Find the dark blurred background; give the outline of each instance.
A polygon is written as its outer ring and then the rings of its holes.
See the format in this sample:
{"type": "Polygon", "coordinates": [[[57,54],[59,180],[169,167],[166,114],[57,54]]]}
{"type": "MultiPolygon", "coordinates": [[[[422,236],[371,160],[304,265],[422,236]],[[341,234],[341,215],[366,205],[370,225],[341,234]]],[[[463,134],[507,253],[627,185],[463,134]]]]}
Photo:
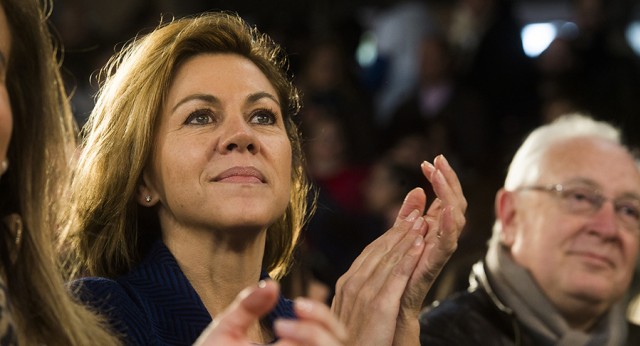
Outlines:
{"type": "Polygon", "coordinates": [[[92,109],[98,70],[125,42],[154,28],[162,21],[210,10],[233,10],[281,44],[290,56],[292,72],[305,104],[298,120],[304,135],[310,173],[319,194],[318,210],[303,235],[299,259],[286,284],[291,294],[330,300],[332,286],[365,245],[389,227],[407,190],[422,185],[430,195],[430,187],[419,171],[419,163],[443,153],[458,173],[469,203],[468,221],[455,254],[425,303],[465,287],[469,266],[483,255],[493,220],[493,196],[502,183],[509,159],[525,135],[534,127],[567,112],[582,111],[621,127],[628,141],[636,146],[640,141],[640,6],[637,0],[495,0],[363,1],[324,0],[224,1],[184,0],[112,0],[108,1],[56,0],[51,18],[64,46],[64,70],[76,118],[81,125],[92,109]]]}

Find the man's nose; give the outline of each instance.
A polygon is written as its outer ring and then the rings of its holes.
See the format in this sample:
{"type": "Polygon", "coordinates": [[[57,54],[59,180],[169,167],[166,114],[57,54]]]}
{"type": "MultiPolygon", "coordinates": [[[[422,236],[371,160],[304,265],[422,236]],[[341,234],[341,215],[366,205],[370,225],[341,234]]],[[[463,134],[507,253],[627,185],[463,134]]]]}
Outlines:
{"type": "Polygon", "coordinates": [[[613,238],[617,236],[620,225],[617,215],[615,206],[613,202],[607,199],[594,213],[591,218],[591,227],[593,231],[599,234],[604,238],[613,238]]]}

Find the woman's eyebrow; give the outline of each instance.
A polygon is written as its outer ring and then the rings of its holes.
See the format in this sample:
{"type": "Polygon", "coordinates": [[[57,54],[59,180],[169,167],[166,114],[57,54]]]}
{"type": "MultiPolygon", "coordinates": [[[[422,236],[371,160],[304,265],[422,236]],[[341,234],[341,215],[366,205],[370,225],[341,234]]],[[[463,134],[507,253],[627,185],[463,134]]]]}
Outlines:
{"type": "Polygon", "coordinates": [[[263,98],[267,98],[272,100],[280,106],[280,103],[276,96],[272,95],[271,93],[265,92],[258,92],[256,93],[250,94],[247,98],[247,103],[254,103],[259,100],[263,98]]]}
{"type": "Polygon", "coordinates": [[[203,101],[209,104],[220,104],[220,100],[215,96],[210,94],[192,94],[185,97],[178,102],[172,109],[171,113],[175,112],[176,109],[185,103],[190,102],[188,101],[198,100],[203,101]]]}

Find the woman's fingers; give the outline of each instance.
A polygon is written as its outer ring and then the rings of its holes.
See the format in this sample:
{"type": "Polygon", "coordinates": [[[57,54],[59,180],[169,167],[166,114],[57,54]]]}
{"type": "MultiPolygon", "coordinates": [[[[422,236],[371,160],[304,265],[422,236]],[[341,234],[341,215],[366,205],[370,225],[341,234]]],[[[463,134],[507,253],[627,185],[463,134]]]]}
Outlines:
{"type": "Polygon", "coordinates": [[[427,222],[429,225],[429,229],[435,231],[436,235],[441,235],[446,230],[450,230],[454,233],[456,240],[465,224],[466,220],[464,214],[466,212],[467,202],[464,196],[461,185],[454,170],[450,166],[443,155],[439,155],[434,161],[435,165],[432,165],[425,161],[421,166],[425,175],[432,184],[437,197],[427,212],[427,222]],[[453,224],[449,223],[443,228],[443,221],[442,217],[444,208],[451,208],[451,212],[446,213],[452,217],[453,224]]]}
{"type": "MultiPolygon", "coordinates": [[[[407,236],[407,232],[412,228],[415,222],[419,222],[425,225],[424,220],[418,220],[425,207],[426,201],[426,195],[422,189],[416,188],[408,193],[404,201],[399,214],[393,227],[366,247],[358,257],[354,261],[347,272],[339,279],[336,285],[336,292],[342,292],[342,287],[346,281],[350,281],[350,287],[354,290],[358,291],[360,286],[371,276],[372,271],[378,266],[382,257],[387,256],[393,251],[391,255],[396,254],[401,256],[405,253],[394,250],[394,247],[403,239],[407,236]]],[[[335,295],[333,307],[335,312],[340,314],[340,310],[343,306],[340,301],[340,295],[335,295]]],[[[417,227],[417,231],[423,236],[426,232],[426,226],[417,227]]],[[[405,245],[407,241],[410,243],[410,240],[405,240],[405,245]]]]}
{"type": "Polygon", "coordinates": [[[368,345],[372,343],[389,344],[393,341],[401,298],[420,258],[422,257],[425,244],[424,239],[427,225],[422,215],[426,201],[426,197],[422,189],[415,189],[407,195],[399,217],[392,228],[369,245],[355,261],[351,267],[338,281],[332,309],[349,330],[350,334],[349,343],[353,345],[368,345]]]}
{"type": "Polygon", "coordinates": [[[354,305],[354,299],[367,295],[373,296],[385,282],[389,274],[396,264],[401,261],[411,247],[425,232],[425,223],[418,210],[414,210],[407,219],[401,221],[395,226],[370,244],[354,262],[347,272],[339,279],[336,285],[336,293],[333,306],[335,312],[340,316],[343,307],[349,307],[348,311],[352,311],[350,307],[354,305]],[[342,298],[347,300],[343,305],[342,298]]]}
{"type": "Polygon", "coordinates": [[[462,227],[457,223],[456,219],[463,216],[457,215],[461,212],[452,206],[446,206],[441,209],[437,218],[433,220],[434,224],[430,226],[435,230],[427,234],[424,241],[428,244],[420,263],[425,269],[422,280],[432,283],[453,252],[456,250],[460,231],[462,227]]]}
{"type": "Polygon", "coordinates": [[[411,212],[417,209],[420,214],[424,213],[424,209],[426,205],[426,194],[422,188],[416,187],[407,194],[404,200],[394,224],[395,227],[401,221],[407,219],[411,212]]]}
{"type": "Polygon", "coordinates": [[[294,304],[295,311],[299,320],[277,320],[274,325],[276,334],[282,341],[276,345],[344,345],[348,339],[348,334],[344,325],[332,314],[330,310],[325,304],[302,298],[297,298],[294,304]]]}
{"type": "Polygon", "coordinates": [[[422,166],[424,174],[432,184],[437,197],[444,201],[444,205],[452,205],[461,209],[463,213],[466,211],[467,203],[462,190],[461,184],[455,172],[443,155],[439,155],[434,160],[434,166],[425,161],[422,166]]]}
{"type": "MultiPolygon", "coordinates": [[[[406,220],[400,222],[395,228],[401,230],[403,237],[397,241],[388,241],[393,234],[391,230],[376,240],[387,244],[370,253],[366,261],[356,269],[352,268],[338,280],[332,309],[348,328],[350,333],[349,345],[368,345],[372,343],[391,344],[395,334],[396,324],[402,296],[419,260],[422,256],[425,244],[424,239],[426,224],[421,216],[411,222],[406,220]]],[[[420,214],[416,209],[414,216],[420,214]]]]}
{"type": "MultiPolygon", "coordinates": [[[[274,307],[277,302],[279,291],[278,283],[270,281],[262,281],[256,286],[243,290],[223,313],[216,317],[209,327],[203,332],[194,345],[202,346],[215,345],[224,345],[247,346],[252,344],[248,338],[248,331],[253,326],[274,307]]],[[[275,344],[280,346],[291,345],[324,345],[337,346],[344,345],[348,338],[348,334],[346,329],[331,312],[325,304],[307,299],[299,299],[293,304],[298,320],[279,320],[274,323],[274,330],[280,341],[275,344]]]]}
{"type": "Polygon", "coordinates": [[[256,286],[247,288],[240,292],[232,304],[222,313],[218,316],[216,316],[214,320],[199,337],[194,345],[209,345],[232,344],[241,345],[248,344],[247,335],[249,328],[272,309],[277,302],[279,292],[279,288],[278,284],[270,280],[266,281],[262,281],[256,286]]]}
{"type": "Polygon", "coordinates": [[[446,159],[444,155],[438,155],[434,160],[434,164],[436,168],[440,170],[443,174],[447,181],[458,195],[462,195],[463,193],[462,187],[457,175],[446,159]]]}
{"type": "Polygon", "coordinates": [[[398,216],[392,228],[368,245],[354,261],[350,267],[349,271],[354,271],[358,270],[362,264],[370,261],[369,256],[378,254],[378,255],[387,253],[396,243],[405,236],[408,228],[405,223],[407,222],[411,223],[421,216],[424,210],[426,202],[426,197],[422,189],[416,188],[408,193],[402,205],[398,216]]]}
{"type": "Polygon", "coordinates": [[[232,304],[221,314],[215,318],[215,324],[219,324],[222,328],[245,333],[251,325],[257,321],[262,316],[266,314],[274,307],[277,302],[279,291],[279,287],[277,283],[270,280],[262,280],[257,286],[249,287],[240,292],[232,304]]]}
{"type": "Polygon", "coordinates": [[[457,247],[457,242],[465,222],[466,200],[457,176],[444,157],[440,155],[434,161],[434,165],[425,161],[421,166],[424,174],[431,183],[437,197],[432,203],[425,216],[428,230],[425,239],[425,249],[416,267],[403,297],[402,308],[412,315],[420,309],[423,300],[440,271],[457,247]]]}

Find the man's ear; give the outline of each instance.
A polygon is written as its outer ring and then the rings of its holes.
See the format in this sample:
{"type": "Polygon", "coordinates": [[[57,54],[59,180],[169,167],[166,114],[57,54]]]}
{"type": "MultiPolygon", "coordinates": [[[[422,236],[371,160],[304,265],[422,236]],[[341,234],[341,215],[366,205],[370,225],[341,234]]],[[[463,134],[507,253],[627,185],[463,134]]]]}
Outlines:
{"type": "Polygon", "coordinates": [[[155,205],[158,201],[158,194],[155,189],[145,169],[142,174],[139,182],[136,195],[136,199],[139,204],[146,207],[150,207],[155,205]]]}
{"type": "Polygon", "coordinates": [[[515,225],[516,221],[516,214],[517,210],[516,205],[516,196],[514,192],[505,190],[504,187],[497,192],[495,201],[496,217],[501,225],[500,241],[504,246],[511,247],[515,239],[515,235],[516,229],[515,225]]]}

